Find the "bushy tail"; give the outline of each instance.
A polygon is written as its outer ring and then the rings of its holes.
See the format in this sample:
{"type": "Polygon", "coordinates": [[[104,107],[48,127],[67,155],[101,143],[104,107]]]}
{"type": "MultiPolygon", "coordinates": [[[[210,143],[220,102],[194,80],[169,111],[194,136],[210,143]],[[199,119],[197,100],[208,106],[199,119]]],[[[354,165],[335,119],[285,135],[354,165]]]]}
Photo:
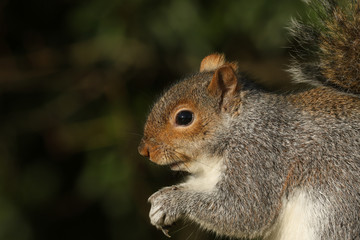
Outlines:
{"type": "Polygon", "coordinates": [[[306,20],[294,20],[291,28],[291,33],[296,41],[293,51],[293,60],[291,64],[290,70],[296,82],[306,82],[315,85],[323,85],[335,88],[340,91],[352,94],[360,94],[360,0],[307,0],[311,10],[306,20]]]}

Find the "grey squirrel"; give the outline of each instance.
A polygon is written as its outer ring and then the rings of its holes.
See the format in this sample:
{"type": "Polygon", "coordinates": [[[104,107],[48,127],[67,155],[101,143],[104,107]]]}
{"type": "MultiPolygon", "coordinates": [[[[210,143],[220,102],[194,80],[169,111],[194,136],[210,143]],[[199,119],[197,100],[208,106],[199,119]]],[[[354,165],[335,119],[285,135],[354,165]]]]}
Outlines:
{"type": "Polygon", "coordinates": [[[212,54],[202,60],[199,73],[189,76],[173,86],[157,101],[148,117],[139,149],[140,154],[160,165],[168,165],[173,171],[189,171],[190,175],[184,183],[160,189],[148,199],[151,204],[150,217],[151,223],[168,234],[166,228],[179,219],[186,219],[197,223],[203,228],[221,235],[237,238],[258,238],[280,240],[349,239],[360,239],[360,25],[360,0],[337,1],[333,0],[306,1],[317,14],[315,22],[308,24],[294,20],[291,33],[298,42],[293,49],[294,57],[290,70],[295,81],[313,84],[313,88],[294,93],[280,94],[268,92],[257,87],[239,71],[236,63],[226,61],[222,54],[212,54]]]}

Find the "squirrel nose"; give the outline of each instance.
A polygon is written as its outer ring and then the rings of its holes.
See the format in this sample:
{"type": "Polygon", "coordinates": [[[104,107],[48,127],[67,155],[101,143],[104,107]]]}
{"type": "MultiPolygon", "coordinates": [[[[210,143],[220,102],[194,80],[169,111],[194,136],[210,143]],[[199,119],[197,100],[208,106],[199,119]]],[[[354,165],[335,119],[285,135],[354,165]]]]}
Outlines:
{"type": "Polygon", "coordinates": [[[149,157],[150,155],[149,150],[149,146],[142,140],[138,148],[138,150],[139,154],[145,157],[149,157]]]}

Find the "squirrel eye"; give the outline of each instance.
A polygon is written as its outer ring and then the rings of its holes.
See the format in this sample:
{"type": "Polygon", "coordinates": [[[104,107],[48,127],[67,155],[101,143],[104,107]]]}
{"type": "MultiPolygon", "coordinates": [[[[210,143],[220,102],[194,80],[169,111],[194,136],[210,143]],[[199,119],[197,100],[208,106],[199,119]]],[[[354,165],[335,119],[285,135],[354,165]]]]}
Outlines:
{"type": "Polygon", "coordinates": [[[192,112],[187,110],[184,110],[177,113],[175,121],[177,125],[184,126],[186,126],[192,123],[193,119],[193,114],[192,112]]]}

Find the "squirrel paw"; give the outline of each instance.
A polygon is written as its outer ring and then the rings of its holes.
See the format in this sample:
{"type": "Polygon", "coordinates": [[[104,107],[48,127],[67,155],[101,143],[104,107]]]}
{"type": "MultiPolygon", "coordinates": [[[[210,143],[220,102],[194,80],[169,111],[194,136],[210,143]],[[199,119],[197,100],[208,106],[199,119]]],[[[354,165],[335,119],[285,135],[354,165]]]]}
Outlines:
{"type": "Polygon", "coordinates": [[[172,225],[175,221],[179,219],[180,215],[178,210],[174,193],[178,190],[178,186],[173,186],[169,187],[166,187],[156,192],[147,200],[151,203],[151,207],[149,215],[151,223],[159,229],[163,231],[165,235],[169,236],[167,232],[167,228],[172,225]]]}

